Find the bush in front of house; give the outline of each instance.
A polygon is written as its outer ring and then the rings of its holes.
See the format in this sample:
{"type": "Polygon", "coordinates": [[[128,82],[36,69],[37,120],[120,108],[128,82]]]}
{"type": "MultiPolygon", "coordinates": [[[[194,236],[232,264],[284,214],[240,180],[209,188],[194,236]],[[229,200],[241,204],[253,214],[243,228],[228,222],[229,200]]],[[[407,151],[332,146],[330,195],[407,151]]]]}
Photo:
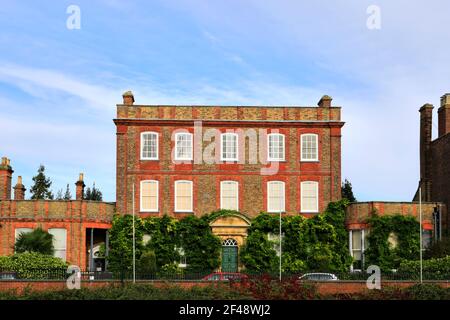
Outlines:
{"type": "Polygon", "coordinates": [[[35,252],[26,252],[22,253],[18,253],[10,256],[0,256],[0,271],[4,272],[7,271],[16,273],[17,278],[22,279],[37,279],[60,278],[64,276],[68,265],[66,262],[59,258],[35,252]]]}

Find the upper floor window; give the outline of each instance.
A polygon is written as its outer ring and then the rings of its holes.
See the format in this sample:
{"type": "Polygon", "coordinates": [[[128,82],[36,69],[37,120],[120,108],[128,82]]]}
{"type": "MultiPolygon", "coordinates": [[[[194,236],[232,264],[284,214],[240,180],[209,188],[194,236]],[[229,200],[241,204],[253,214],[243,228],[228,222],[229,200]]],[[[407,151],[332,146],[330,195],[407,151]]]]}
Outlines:
{"type": "Polygon", "coordinates": [[[268,135],[268,160],[271,161],[281,161],[285,160],[285,136],[282,134],[276,133],[272,133],[268,135]]]}
{"type": "Polygon", "coordinates": [[[318,135],[316,134],[302,134],[301,137],[301,161],[318,161],[318,135]]]}
{"type": "Polygon", "coordinates": [[[281,181],[271,181],[267,183],[267,208],[268,212],[284,212],[285,210],[285,183],[281,181]]]}
{"type": "Polygon", "coordinates": [[[193,190],[192,181],[182,180],[178,180],[180,181],[175,181],[175,212],[193,212],[193,190]]]}
{"type": "Polygon", "coordinates": [[[221,209],[236,210],[238,210],[239,205],[238,204],[238,182],[234,181],[221,181],[220,188],[220,193],[221,209]]]}
{"type": "Polygon", "coordinates": [[[148,180],[146,181],[141,181],[140,190],[140,211],[145,212],[158,212],[158,196],[159,182],[155,180],[148,180]]]}
{"type": "Polygon", "coordinates": [[[47,232],[53,236],[54,256],[60,258],[65,261],[66,260],[67,234],[67,230],[63,228],[50,228],[47,232]]]}
{"type": "Polygon", "coordinates": [[[194,136],[190,133],[176,133],[175,136],[175,160],[192,160],[193,156],[193,140],[192,136],[194,136]]]}
{"type": "Polygon", "coordinates": [[[319,211],[318,204],[318,182],[312,181],[306,181],[301,183],[301,212],[310,213],[315,213],[319,211]]]}
{"type": "Polygon", "coordinates": [[[154,132],[144,132],[142,133],[141,134],[141,159],[146,160],[158,160],[158,133],[154,132]]]}
{"type": "Polygon", "coordinates": [[[238,159],[238,135],[235,133],[225,133],[221,135],[221,160],[224,161],[237,161],[238,159]]]}

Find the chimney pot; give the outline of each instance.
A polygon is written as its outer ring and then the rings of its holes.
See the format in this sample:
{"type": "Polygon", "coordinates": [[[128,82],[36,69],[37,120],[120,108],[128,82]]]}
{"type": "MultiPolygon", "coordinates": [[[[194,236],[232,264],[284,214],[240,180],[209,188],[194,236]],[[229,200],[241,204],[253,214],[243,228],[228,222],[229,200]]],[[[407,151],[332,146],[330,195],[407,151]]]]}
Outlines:
{"type": "Polygon", "coordinates": [[[127,91],[122,94],[123,99],[123,104],[126,105],[133,105],[134,101],[134,96],[132,92],[133,91],[127,91]]]}
{"type": "Polygon", "coordinates": [[[331,105],[332,97],[328,96],[329,95],[325,95],[319,100],[318,105],[318,106],[323,108],[327,108],[331,107],[331,105]]]}
{"type": "Polygon", "coordinates": [[[2,157],[1,159],[0,170],[0,200],[11,200],[11,195],[12,177],[13,171],[10,165],[10,160],[6,157],[2,157]]]}
{"type": "Polygon", "coordinates": [[[84,193],[84,189],[85,185],[83,179],[85,174],[81,173],[79,175],[79,180],[75,183],[76,187],[76,200],[83,200],[84,193]]]}

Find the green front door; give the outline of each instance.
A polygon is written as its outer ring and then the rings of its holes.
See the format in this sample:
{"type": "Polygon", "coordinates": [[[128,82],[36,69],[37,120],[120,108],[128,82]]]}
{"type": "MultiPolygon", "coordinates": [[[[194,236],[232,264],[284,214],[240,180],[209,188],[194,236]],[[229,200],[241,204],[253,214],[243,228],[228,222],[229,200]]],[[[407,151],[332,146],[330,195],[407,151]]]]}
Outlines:
{"type": "Polygon", "coordinates": [[[230,246],[226,245],[222,246],[222,272],[237,272],[238,270],[238,247],[236,246],[230,246]]]}

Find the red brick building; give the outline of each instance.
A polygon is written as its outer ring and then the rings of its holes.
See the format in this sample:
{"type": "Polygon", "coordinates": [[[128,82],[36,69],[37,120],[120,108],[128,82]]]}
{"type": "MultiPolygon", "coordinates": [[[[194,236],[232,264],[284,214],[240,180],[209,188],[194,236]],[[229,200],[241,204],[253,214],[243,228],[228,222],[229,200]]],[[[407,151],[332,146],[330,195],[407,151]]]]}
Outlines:
{"type": "Polygon", "coordinates": [[[196,106],[136,105],[131,91],[123,95],[124,103],[117,105],[117,118],[113,120],[117,128],[117,210],[121,213],[131,213],[133,205],[132,192],[134,186],[134,196],[135,211],[143,216],[167,214],[171,216],[180,217],[190,214],[201,215],[220,209],[234,209],[252,217],[263,211],[310,215],[322,211],[330,201],[341,199],[341,129],[344,124],[340,118],[341,107],[331,106],[331,97],[323,96],[316,107],[256,106],[196,106]]]}

